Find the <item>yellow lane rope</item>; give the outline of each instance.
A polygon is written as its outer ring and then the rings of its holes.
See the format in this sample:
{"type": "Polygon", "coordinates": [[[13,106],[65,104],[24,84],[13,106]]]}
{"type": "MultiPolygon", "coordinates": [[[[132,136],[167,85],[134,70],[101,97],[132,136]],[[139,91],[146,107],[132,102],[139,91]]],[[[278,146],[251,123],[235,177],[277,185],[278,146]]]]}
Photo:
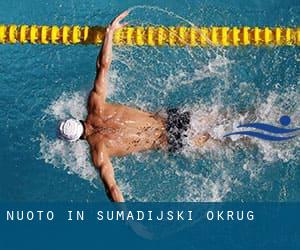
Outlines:
{"type": "MultiPolygon", "coordinates": [[[[193,47],[198,46],[243,46],[247,45],[260,46],[300,46],[300,27],[206,27],[185,27],[181,26],[177,27],[152,26],[146,27],[137,26],[135,27],[127,27],[117,31],[114,36],[114,44],[119,45],[152,46],[189,46],[193,47]]],[[[62,44],[66,45],[85,44],[99,44],[103,42],[105,31],[105,27],[73,26],[48,26],[26,25],[0,25],[0,44],[14,44],[19,43],[23,44],[27,43],[36,44],[62,44]]]]}

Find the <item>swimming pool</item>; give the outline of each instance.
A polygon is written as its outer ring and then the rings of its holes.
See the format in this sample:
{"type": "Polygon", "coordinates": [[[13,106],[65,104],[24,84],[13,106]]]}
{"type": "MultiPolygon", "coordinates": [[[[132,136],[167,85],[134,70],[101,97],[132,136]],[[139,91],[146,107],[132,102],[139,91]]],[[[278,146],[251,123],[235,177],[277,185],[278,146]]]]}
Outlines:
{"type": "MultiPolygon", "coordinates": [[[[96,58],[99,48],[92,46],[62,46],[0,45],[1,125],[1,150],[0,201],[102,201],[106,199],[103,188],[90,162],[87,146],[83,141],[70,146],[56,139],[55,128],[58,120],[70,115],[81,118],[86,114],[85,101],[94,79],[96,58]]],[[[110,76],[110,91],[109,100],[138,107],[152,111],[164,110],[170,106],[181,107],[191,110],[200,117],[210,114],[212,121],[208,125],[216,136],[220,136],[238,124],[252,119],[277,124],[281,115],[287,114],[292,117],[294,127],[300,126],[299,47],[257,48],[252,47],[236,48],[181,48],[115,47],[114,59],[110,76]]],[[[143,153],[113,160],[117,180],[127,200],[136,201],[300,201],[300,136],[291,141],[276,144],[253,139],[251,145],[238,144],[226,146],[215,145],[206,147],[196,152],[190,148],[178,156],[159,152],[143,153]]],[[[0,3],[0,23],[58,24],[105,25],[123,9],[133,8],[129,19],[130,25],[188,25],[192,23],[199,25],[256,26],[299,26],[299,1],[263,1],[195,1],[115,1],[20,1],[13,0],[0,3]]],[[[195,123],[194,127],[198,130],[204,129],[202,125],[195,123]]]]}

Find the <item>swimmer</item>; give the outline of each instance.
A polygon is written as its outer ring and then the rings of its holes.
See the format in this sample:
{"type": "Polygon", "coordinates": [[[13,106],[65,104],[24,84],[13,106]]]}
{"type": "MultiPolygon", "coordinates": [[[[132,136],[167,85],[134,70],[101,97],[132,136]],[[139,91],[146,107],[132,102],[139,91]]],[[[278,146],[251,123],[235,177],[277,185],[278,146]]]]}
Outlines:
{"type": "MultiPolygon", "coordinates": [[[[129,23],[120,23],[130,12],[125,11],[113,20],[107,28],[103,45],[96,61],[96,75],[93,88],[89,94],[88,103],[88,115],[84,121],[71,118],[60,122],[58,130],[59,132],[59,137],[67,141],[74,142],[80,139],[87,141],[89,145],[93,163],[96,169],[98,170],[108,196],[113,202],[124,202],[123,196],[116,182],[114,175],[114,171],[110,158],[124,156],[132,153],[150,150],[167,150],[171,152],[176,152],[181,150],[183,146],[184,133],[189,129],[191,116],[189,112],[182,112],[178,109],[168,109],[166,118],[156,114],[114,103],[110,103],[106,101],[107,93],[107,78],[112,60],[112,48],[114,32],[119,29],[124,27],[129,23]]],[[[195,136],[194,140],[195,146],[202,147],[210,138],[209,133],[205,133],[195,136]]]]}

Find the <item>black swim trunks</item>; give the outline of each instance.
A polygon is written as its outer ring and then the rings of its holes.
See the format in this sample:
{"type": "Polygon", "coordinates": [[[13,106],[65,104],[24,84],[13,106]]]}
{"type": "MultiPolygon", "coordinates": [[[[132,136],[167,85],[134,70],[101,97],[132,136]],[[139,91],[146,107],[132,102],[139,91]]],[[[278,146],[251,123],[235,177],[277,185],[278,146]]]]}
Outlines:
{"type": "Polygon", "coordinates": [[[167,110],[168,115],[166,129],[167,127],[168,136],[169,152],[174,152],[178,151],[183,148],[183,140],[185,136],[186,138],[186,132],[190,127],[190,123],[191,117],[190,112],[180,112],[178,108],[175,108],[167,110]]]}

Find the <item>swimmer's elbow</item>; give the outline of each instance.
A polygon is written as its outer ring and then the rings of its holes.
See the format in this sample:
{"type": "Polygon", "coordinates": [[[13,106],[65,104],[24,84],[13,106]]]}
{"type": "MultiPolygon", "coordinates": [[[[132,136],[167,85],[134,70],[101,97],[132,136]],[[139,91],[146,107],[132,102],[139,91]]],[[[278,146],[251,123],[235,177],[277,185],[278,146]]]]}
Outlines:
{"type": "Polygon", "coordinates": [[[93,154],[92,156],[92,160],[95,168],[99,170],[102,177],[103,173],[104,171],[105,173],[105,170],[107,167],[104,163],[103,159],[100,158],[98,154],[93,154]]]}
{"type": "Polygon", "coordinates": [[[110,58],[106,56],[107,57],[102,58],[102,59],[99,65],[100,67],[99,66],[98,70],[102,69],[100,70],[108,70],[111,64],[111,60],[112,62],[111,58],[110,58]]]}
{"type": "Polygon", "coordinates": [[[109,67],[110,67],[111,63],[112,60],[106,56],[106,57],[103,58],[99,60],[100,59],[97,59],[96,64],[96,69],[98,73],[100,70],[104,70],[108,71],[109,67]]]}

